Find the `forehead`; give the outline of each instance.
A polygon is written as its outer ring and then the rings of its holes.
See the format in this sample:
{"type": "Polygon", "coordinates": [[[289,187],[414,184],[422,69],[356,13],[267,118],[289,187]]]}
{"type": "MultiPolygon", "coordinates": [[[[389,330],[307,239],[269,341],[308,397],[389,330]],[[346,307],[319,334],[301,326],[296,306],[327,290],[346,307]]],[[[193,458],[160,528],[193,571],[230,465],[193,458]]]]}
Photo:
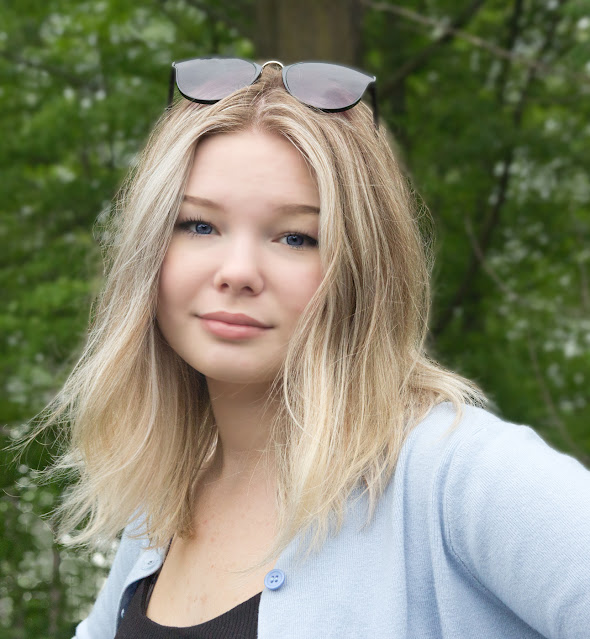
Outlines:
{"type": "Polygon", "coordinates": [[[208,137],[198,143],[186,188],[186,195],[215,200],[231,201],[236,198],[253,197],[275,201],[279,204],[297,203],[319,206],[319,198],[316,181],[310,168],[301,154],[292,143],[280,135],[263,131],[248,130],[235,133],[220,134],[208,137]]]}

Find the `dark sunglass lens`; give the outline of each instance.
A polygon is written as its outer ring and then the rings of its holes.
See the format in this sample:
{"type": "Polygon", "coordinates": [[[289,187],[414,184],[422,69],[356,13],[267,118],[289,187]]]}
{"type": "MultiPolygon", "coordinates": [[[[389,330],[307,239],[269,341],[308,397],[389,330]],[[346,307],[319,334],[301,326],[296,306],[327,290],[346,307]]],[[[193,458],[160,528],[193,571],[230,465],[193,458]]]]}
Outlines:
{"type": "Polygon", "coordinates": [[[200,101],[212,102],[220,100],[237,90],[253,83],[257,73],[256,67],[249,61],[238,59],[197,59],[176,63],[176,82],[181,93],[187,97],[200,101]]]}
{"type": "Polygon", "coordinates": [[[358,71],[342,66],[324,63],[305,62],[292,65],[287,71],[285,82],[288,89],[295,97],[306,104],[320,109],[335,110],[344,109],[353,105],[360,100],[369,83],[374,79],[372,77],[358,71]]]}

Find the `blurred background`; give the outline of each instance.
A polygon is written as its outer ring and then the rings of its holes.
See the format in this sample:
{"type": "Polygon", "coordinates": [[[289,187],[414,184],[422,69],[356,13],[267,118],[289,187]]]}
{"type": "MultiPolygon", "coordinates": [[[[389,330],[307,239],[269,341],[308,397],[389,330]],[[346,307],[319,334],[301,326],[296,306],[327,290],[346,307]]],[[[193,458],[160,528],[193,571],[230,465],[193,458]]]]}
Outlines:
{"type": "Polygon", "coordinates": [[[102,265],[94,224],[109,211],[117,188],[166,104],[171,61],[214,54],[290,62],[309,59],[331,60],[363,68],[377,75],[380,113],[393,132],[398,153],[416,190],[434,218],[436,233],[430,349],[435,358],[479,383],[493,401],[493,410],[505,419],[533,426],[547,442],[590,466],[590,176],[590,0],[415,0],[401,4],[352,0],[108,0],[92,2],[68,0],[5,0],[0,3],[0,249],[2,360],[0,503],[0,634],[4,639],[68,637],[91,606],[107,573],[116,545],[101,552],[74,551],[55,541],[44,515],[55,506],[63,484],[34,486],[34,470],[44,467],[56,449],[52,441],[35,443],[17,463],[4,448],[26,431],[25,423],[50,400],[75,362],[85,338],[90,304],[101,285],[102,265]]]}

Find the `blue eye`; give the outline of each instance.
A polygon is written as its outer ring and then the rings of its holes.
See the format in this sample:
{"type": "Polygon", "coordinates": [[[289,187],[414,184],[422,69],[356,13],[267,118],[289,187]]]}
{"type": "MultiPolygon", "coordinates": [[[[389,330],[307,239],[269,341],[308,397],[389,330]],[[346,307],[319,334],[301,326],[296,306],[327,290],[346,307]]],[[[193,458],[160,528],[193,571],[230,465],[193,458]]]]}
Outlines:
{"type": "Polygon", "coordinates": [[[203,228],[201,227],[208,227],[212,228],[210,224],[200,219],[195,220],[187,220],[178,224],[179,228],[188,233],[194,235],[205,234],[209,234],[212,232],[210,231],[204,233],[199,233],[199,228],[202,232],[203,228]],[[196,227],[196,230],[194,230],[190,227],[196,227]]]}
{"type": "Polygon", "coordinates": [[[305,248],[304,244],[307,241],[311,248],[316,247],[318,244],[317,240],[305,234],[301,233],[290,232],[290,233],[284,235],[281,239],[286,238],[296,238],[301,239],[301,244],[293,245],[295,244],[286,244],[290,247],[296,249],[301,249],[305,248]]]}
{"type": "MultiPolygon", "coordinates": [[[[303,244],[304,238],[302,235],[296,234],[290,234],[285,236],[284,237],[288,239],[291,238],[301,239],[303,244]]],[[[290,245],[293,246],[297,247],[301,246],[301,244],[298,244],[294,245],[290,245]]]]}
{"type": "MultiPolygon", "coordinates": [[[[201,235],[207,235],[211,234],[214,226],[202,219],[190,219],[178,223],[177,227],[188,234],[193,237],[197,237],[201,235]]],[[[318,246],[317,240],[303,233],[295,231],[291,231],[282,235],[281,239],[288,238],[300,238],[300,244],[293,244],[287,243],[288,247],[298,250],[302,250],[306,248],[305,243],[310,248],[314,248],[318,246]]]]}

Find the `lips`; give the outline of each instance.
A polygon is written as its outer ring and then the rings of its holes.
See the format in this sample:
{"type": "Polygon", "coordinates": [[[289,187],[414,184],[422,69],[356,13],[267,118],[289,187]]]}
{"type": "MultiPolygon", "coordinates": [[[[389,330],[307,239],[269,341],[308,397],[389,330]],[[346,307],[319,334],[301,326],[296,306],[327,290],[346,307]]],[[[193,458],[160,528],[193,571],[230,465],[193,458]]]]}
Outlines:
{"type": "Polygon", "coordinates": [[[200,315],[200,317],[204,319],[211,319],[221,321],[230,324],[252,326],[263,328],[270,328],[269,326],[245,314],[233,314],[221,311],[200,315]]]}

